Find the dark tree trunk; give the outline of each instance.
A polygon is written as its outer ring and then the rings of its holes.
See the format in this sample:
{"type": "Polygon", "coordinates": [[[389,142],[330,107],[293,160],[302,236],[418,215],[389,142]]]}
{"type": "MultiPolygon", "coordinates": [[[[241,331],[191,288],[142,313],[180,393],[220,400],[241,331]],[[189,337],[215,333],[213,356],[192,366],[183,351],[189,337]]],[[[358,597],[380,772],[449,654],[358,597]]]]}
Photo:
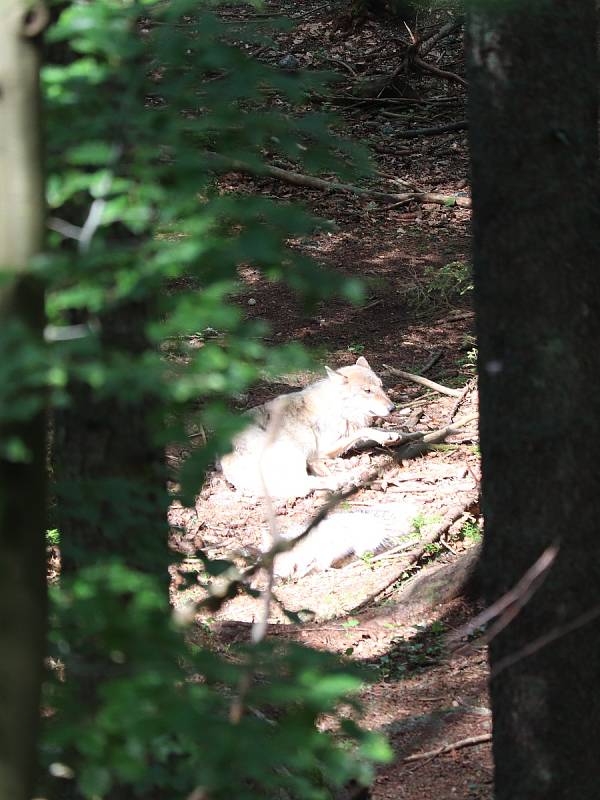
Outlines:
{"type": "MultiPolygon", "coordinates": [[[[166,480],[163,450],[153,442],[151,428],[152,414],[156,412],[156,401],[150,396],[106,396],[81,384],[71,387],[72,405],[55,415],[54,436],[54,457],[57,500],[56,523],[61,533],[63,570],[70,571],[111,557],[120,558],[130,567],[151,571],[159,570],[167,565],[166,497],[166,480]]],[[[145,309],[143,305],[130,304],[102,318],[103,344],[106,349],[133,357],[141,356],[148,346],[144,335],[145,309]]]]}
{"type": "Polygon", "coordinates": [[[29,259],[42,249],[44,212],[43,183],[39,137],[39,60],[38,35],[46,22],[42,11],[24,0],[4,2],[0,30],[0,272],[4,273],[0,285],[0,362],[4,368],[0,417],[0,645],[0,797],[15,800],[30,800],[36,777],[35,755],[46,626],[45,525],[46,520],[45,437],[42,388],[29,387],[30,376],[25,359],[41,347],[44,315],[42,288],[28,275],[29,259]],[[20,460],[6,447],[20,441],[24,458],[20,460]],[[20,412],[31,409],[22,419],[20,412]]]}
{"type": "Polygon", "coordinates": [[[598,732],[600,728],[600,647],[597,621],[566,633],[529,656],[522,651],[545,634],[558,633],[597,605],[600,580],[600,471],[597,466],[600,437],[600,219],[597,182],[597,101],[598,85],[595,0],[552,0],[528,3],[491,3],[471,14],[468,34],[476,302],[478,323],[484,509],[486,524],[483,569],[489,602],[510,588],[555,539],[560,543],[560,553],[545,583],[515,620],[490,645],[492,671],[510,657],[514,661],[491,679],[497,800],[570,800],[595,797],[598,792],[598,732]]]}

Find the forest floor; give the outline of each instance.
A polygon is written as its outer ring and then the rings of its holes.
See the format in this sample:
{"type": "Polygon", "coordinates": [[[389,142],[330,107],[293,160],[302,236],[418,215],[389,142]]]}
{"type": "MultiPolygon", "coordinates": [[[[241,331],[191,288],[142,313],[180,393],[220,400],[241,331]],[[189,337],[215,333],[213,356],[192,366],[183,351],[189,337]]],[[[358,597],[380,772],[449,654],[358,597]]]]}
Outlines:
{"type": "MultiPolygon", "coordinates": [[[[393,557],[368,557],[277,585],[268,636],[293,639],[355,659],[371,667],[374,682],[364,689],[365,725],[388,734],[396,756],[394,763],[378,769],[372,798],[487,800],[493,795],[490,742],[474,743],[415,761],[404,759],[491,732],[485,650],[472,646],[450,653],[444,638],[474,615],[474,603],[461,590],[465,562],[473,561],[479,537],[479,461],[475,421],[416,459],[393,459],[381,448],[340,459],[347,468],[383,468],[382,478],[344,503],[343,511],[356,510],[378,518],[386,526],[397,549],[393,557]],[[303,614],[304,624],[291,624],[280,607],[303,614]],[[423,546],[434,531],[442,530],[441,538],[423,546]]],[[[470,280],[469,208],[418,202],[397,206],[353,194],[307,189],[272,179],[230,174],[223,179],[223,187],[301,203],[335,227],[293,244],[325,267],[367,280],[370,296],[362,308],[331,300],[306,315],[290,291],[247,268],[241,272],[247,290],[242,299],[248,317],[268,320],[272,342],[300,341],[317,351],[322,364],[338,368],[365,356],[398,406],[382,427],[406,430],[434,430],[477,410],[470,280]],[[443,396],[393,375],[393,368],[418,373],[427,367],[427,377],[451,387],[465,387],[461,397],[443,396]]],[[[369,20],[354,32],[341,30],[330,4],[307,2],[302,4],[272,0],[259,13],[276,15],[289,9],[297,24],[294,30],[270,32],[271,46],[250,45],[250,51],[276,66],[284,64],[338,71],[341,82],[310,109],[333,110],[342,121],[341,133],[371,148],[378,173],[370,181],[385,192],[402,192],[407,185],[450,196],[468,196],[468,150],[464,131],[402,139],[401,131],[465,119],[465,92],[461,85],[429,75],[409,74],[403,87],[377,97],[350,99],[365,76],[392,74],[407,30],[391,19],[369,20]]],[[[200,546],[212,555],[239,559],[260,545],[268,526],[265,502],[237,494],[217,471],[209,476],[193,510],[173,505],[170,512],[174,547],[190,557],[200,546]]],[[[246,640],[257,613],[256,601],[243,595],[203,622],[222,643],[246,640]]],[[[282,530],[307,522],[323,502],[322,495],[275,504],[275,516],[282,530]]],[[[247,408],[321,377],[322,370],[258,385],[243,402],[247,408]]],[[[445,39],[429,55],[431,62],[461,73],[461,37],[445,39]]],[[[219,12],[234,25],[254,16],[254,10],[224,7],[219,12]]],[[[187,590],[174,592],[177,597],[202,596],[191,566],[187,590]]],[[[426,22],[439,27],[451,17],[441,11],[426,22]]],[[[175,451],[170,454],[175,467],[181,454],[175,451]]]]}

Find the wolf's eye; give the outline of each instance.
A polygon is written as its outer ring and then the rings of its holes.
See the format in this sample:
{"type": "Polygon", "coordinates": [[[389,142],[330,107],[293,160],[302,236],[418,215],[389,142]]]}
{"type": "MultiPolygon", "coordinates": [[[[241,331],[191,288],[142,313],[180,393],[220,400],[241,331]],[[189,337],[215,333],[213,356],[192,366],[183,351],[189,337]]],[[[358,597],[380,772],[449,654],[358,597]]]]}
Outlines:
{"type": "Polygon", "coordinates": [[[371,388],[367,387],[365,387],[364,390],[365,393],[371,393],[371,388]]]}

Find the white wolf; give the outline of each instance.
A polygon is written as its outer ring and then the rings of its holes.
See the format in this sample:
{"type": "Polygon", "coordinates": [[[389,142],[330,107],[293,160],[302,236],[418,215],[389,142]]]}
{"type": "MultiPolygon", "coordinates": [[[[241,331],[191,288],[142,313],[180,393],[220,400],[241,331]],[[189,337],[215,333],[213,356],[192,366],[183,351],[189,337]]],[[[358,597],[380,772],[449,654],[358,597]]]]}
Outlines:
{"type": "Polygon", "coordinates": [[[386,417],[395,407],[382,388],[382,381],[371,369],[366,359],[360,356],[354,365],[334,371],[326,367],[327,377],[298,392],[282,395],[247,412],[252,420],[248,427],[234,439],[232,452],[222,457],[220,463],[226,479],[242,492],[257,495],[267,493],[274,497],[300,497],[317,488],[335,488],[332,478],[309,475],[307,469],[320,459],[337,457],[360,442],[372,441],[381,444],[388,444],[398,440],[398,434],[368,427],[375,417],[386,417]]]}
{"type": "MultiPolygon", "coordinates": [[[[385,523],[382,519],[367,511],[335,513],[328,517],[312,529],[308,535],[289,551],[277,555],[274,562],[274,576],[282,578],[292,577],[300,578],[311,572],[325,570],[341,559],[353,554],[360,557],[366,553],[374,553],[389,546],[400,536],[410,533],[412,521],[419,510],[416,504],[406,501],[401,509],[395,508],[393,518],[385,523]]],[[[304,526],[299,526],[282,534],[284,539],[293,540],[303,532],[304,526]]],[[[272,545],[271,535],[264,536],[261,550],[265,553],[272,545]]]]}
{"type": "MultiPolygon", "coordinates": [[[[335,562],[349,555],[361,556],[368,552],[375,552],[387,542],[388,533],[380,521],[367,514],[355,513],[333,514],[321,522],[291,550],[277,555],[274,562],[274,576],[282,578],[293,577],[300,578],[313,571],[321,571],[327,569],[335,562]]],[[[302,533],[303,527],[282,534],[284,538],[290,540],[302,533]]],[[[269,546],[265,541],[263,547],[266,551],[269,546]]]]}

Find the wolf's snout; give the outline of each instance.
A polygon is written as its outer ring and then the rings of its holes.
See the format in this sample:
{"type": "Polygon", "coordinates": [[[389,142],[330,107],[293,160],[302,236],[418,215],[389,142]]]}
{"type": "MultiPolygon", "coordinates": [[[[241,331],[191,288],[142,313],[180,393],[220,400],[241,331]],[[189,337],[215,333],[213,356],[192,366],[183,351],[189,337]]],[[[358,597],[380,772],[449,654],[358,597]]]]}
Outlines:
{"type": "Polygon", "coordinates": [[[382,417],[387,416],[395,409],[395,405],[385,394],[379,398],[379,402],[377,404],[377,409],[375,410],[375,414],[382,417]]]}

